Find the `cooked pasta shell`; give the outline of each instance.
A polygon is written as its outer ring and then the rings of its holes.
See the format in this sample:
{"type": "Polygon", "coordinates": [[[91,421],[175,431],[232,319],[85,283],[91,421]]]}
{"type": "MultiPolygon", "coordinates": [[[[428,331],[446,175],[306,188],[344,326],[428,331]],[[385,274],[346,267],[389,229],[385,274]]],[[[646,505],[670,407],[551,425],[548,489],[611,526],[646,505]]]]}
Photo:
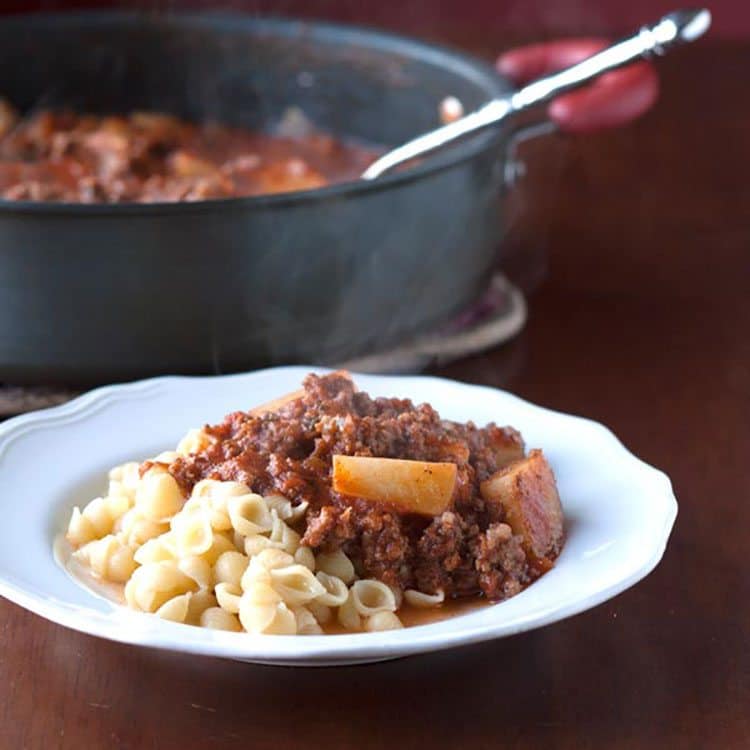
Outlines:
{"type": "Polygon", "coordinates": [[[232,527],[237,531],[246,536],[265,533],[272,530],[274,523],[273,517],[261,496],[254,494],[247,494],[237,497],[230,497],[227,502],[227,507],[232,527]]]}
{"type": "Polygon", "coordinates": [[[213,572],[212,567],[205,558],[196,555],[179,559],[178,564],[178,569],[191,578],[197,584],[199,588],[206,589],[210,588],[213,584],[213,572]]]}
{"type": "Polygon", "coordinates": [[[110,480],[118,481],[129,490],[134,492],[140,481],[140,466],[138,462],[128,462],[113,468],[110,472],[108,476],[110,480]]]}
{"type": "Polygon", "coordinates": [[[131,501],[127,494],[114,492],[109,494],[103,499],[108,513],[111,519],[115,522],[125,514],[131,508],[131,501]]]}
{"type": "Polygon", "coordinates": [[[331,607],[322,604],[317,600],[313,600],[306,605],[315,617],[319,624],[324,625],[331,621],[333,614],[331,607]]]}
{"type": "Polygon", "coordinates": [[[153,562],[167,561],[175,559],[175,554],[168,544],[165,543],[165,538],[168,534],[163,534],[158,537],[150,539],[135,550],[134,557],[135,561],[141,565],[153,562]]]}
{"type": "Polygon", "coordinates": [[[193,580],[178,569],[177,565],[173,562],[162,561],[145,565],[135,570],[126,586],[126,601],[137,608],[147,612],[155,612],[163,604],[170,599],[181,594],[194,591],[198,588],[193,580]]]}
{"type": "Polygon", "coordinates": [[[177,454],[185,456],[205,450],[213,441],[209,435],[201,429],[197,428],[192,428],[188,432],[179,442],[176,449],[177,454]]]}
{"type": "Polygon", "coordinates": [[[445,601],[445,595],[442,590],[435,594],[430,595],[417,590],[408,589],[404,593],[404,598],[406,602],[412,606],[420,608],[430,608],[439,606],[445,601]]]}
{"type": "Polygon", "coordinates": [[[294,560],[314,572],[315,570],[315,555],[310,547],[300,546],[294,554],[294,560]]]}
{"type": "Polygon", "coordinates": [[[204,554],[210,550],[214,542],[214,533],[207,515],[199,509],[189,512],[177,514],[172,520],[171,525],[176,547],[180,557],[185,557],[204,554]]]}
{"type": "Polygon", "coordinates": [[[344,582],[338,577],[320,571],[316,574],[316,578],[324,588],[324,592],[317,596],[315,600],[321,604],[328,606],[335,607],[341,606],[347,599],[349,595],[349,590],[344,582]]]}
{"type": "Polygon", "coordinates": [[[118,538],[112,535],[108,535],[100,539],[87,543],[74,553],[74,557],[88,566],[98,576],[106,580],[121,583],[127,581],[136,567],[132,549],[126,545],[118,538]]]}
{"type": "Polygon", "coordinates": [[[277,603],[282,601],[282,597],[269,583],[261,582],[254,582],[243,590],[242,598],[252,604],[262,604],[277,603]]]}
{"type": "Polygon", "coordinates": [[[286,522],[294,523],[304,517],[309,506],[309,502],[303,502],[297,505],[295,505],[289,500],[280,495],[271,495],[263,497],[269,509],[276,512],[281,519],[286,522]]]}
{"type": "Polygon", "coordinates": [[[319,553],[316,557],[316,570],[321,571],[341,579],[348,585],[355,579],[356,575],[354,567],[351,561],[343,551],[339,550],[333,553],[319,553]]]}
{"type": "Polygon", "coordinates": [[[176,451],[164,451],[152,459],[151,460],[155,463],[160,464],[164,464],[168,465],[172,463],[180,457],[180,454],[176,451]]]}
{"type": "Polygon", "coordinates": [[[190,624],[199,625],[202,613],[207,609],[213,607],[218,609],[218,602],[213,592],[207,589],[203,589],[192,594],[189,604],[187,616],[185,621],[190,624]]]}
{"type": "Polygon", "coordinates": [[[97,532],[91,521],[83,515],[77,506],[73,510],[66,534],[66,538],[70,544],[76,547],[87,543],[97,538],[97,532]]]}
{"type": "Polygon", "coordinates": [[[210,565],[214,565],[222,553],[229,551],[234,551],[235,547],[232,540],[225,533],[213,531],[213,535],[211,545],[207,552],[203,555],[210,565]]]}
{"type": "Polygon", "coordinates": [[[250,488],[245,484],[239,482],[208,479],[204,479],[195,484],[190,497],[207,498],[228,498],[250,494],[250,488]]]}
{"type": "Polygon", "coordinates": [[[273,516],[272,529],[270,536],[270,540],[274,545],[290,554],[294,554],[299,546],[301,536],[284,522],[275,511],[271,511],[273,516]]]}
{"type": "Polygon", "coordinates": [[[216,582],[227,582],[239,586],[243,575],[249,564],[249,558],[245,555],[234,550],[229,550],[221,554],[217,559],[213,569],[214,575],[216,582]]]}
{"type": "Polygon", "coordinates": [[[247,603],[243,598],[243,602],[240,608],[239,617],[243,627],[250,633],[260,633],[286,635],[292,635],[296,633],[296,619],[293,612],[282,602],[275,604],[255,604],[247,603]]]}
{"type": "Polygon", "coordinates": [[[365,618],[364,629],[370,632],[376,632],[403,628],[403,624],[394,612],[382,611],[365,618]]]}
{"type": "Polygon", "coordinates": [[[296,623],[296,633],[302,635],[309,635],[322,634],[323,630],[310,610],[303,606],[292,608],[296,623]]]}
{"type": "Polygon", "coordinates": [[[294,557],[288,553],[280,549],[270,548],[261,551],[254,559],[256,563],[264,567],[269,570],[291,566],[295,563],[294,557]]]}
{"type": "Polygon", "coordinates": [[[361,616],[354,605],[351,592],[346,601],[338,608],[337,615],[338,622],[347,630],[358,631],[361,629],[361,616]]]}
{"type": "Polygon", "coordinates": [[[215,593],[219,606],[223,609],[233,614],[237,614],[239,612],[242,593],[240,587],[230,583],[222,582],[215,585],[215,593]]]}
{"type": "Polygon", "coordinates": [[[160,618],[180,623],[185,622],[189,608],[189,604],[192,594],[186,593],[172,598],[167,601],[158,608],[155,613],[160,618]]]}
{"type": "Polygon", "coordinates": [[[201,627],[219,630],[223,630],[235,632],[242,632],[242,627],[237,616],[228,612],[222,608],[213,606],[205,609],[200,615],[199,623],[201,627]]]}
{"type": "Polygon", "coordinates": [[[264,497],[264,500],[267,506],[270,511],[275,511],[281,520],[289,520],[293,514],[293,506],[290,500],[287,499],[280,495],[269,495],[264,497]]]}
{"type": "Polygon", "coordinates": [[[143,517],[156,522],[162,522],[174,516],[182,508],[184,500],[181,489],[174,478],[166,472],[160,473],[150,472],[143,476],[137,487],[135,495],[135,506],[143,517]]]}
{"type": "Polygon", "coordinates": [[[257,534],[255,535],[249,536],[244,539],[244,550],[246,555],[250,558],[257,556],[263,549],[275,548],[274,545],[268,537],[257,534]]]}
{"type": "Polygon", "coordinates": [[[396,611],[396,602],[394,594],[390,587],[379,581],[372,579],[363,580],[355,581],[351,588],[351,599],[356,610],[362,616],[367,617],[383,611],[396,611]]]}
{"type": "Polygon", "coordinates": [[[253,585],[261,583],[270,586],[271,580],[270,571],[256,558],[251,558],[247,568],[243,574],[240,583],[242,590],[246,591],[253,585]]]}
{"type": "Polygon", "coordinates": [[[293,606],[302,605],[326,593],[326,589],[307,567],[297,564],[286,567],[271,569],[270,574],[273,588],[278,592],[286,604],[293,606]]]}
{"type": "Polygon", "coordinates": [[[97,497],[90,501],[83,509],[82,514],[92,526],[98,539],[108,534],[113,530],[114,520],[111,515],[105,499],[101,497],[97,497]]]}

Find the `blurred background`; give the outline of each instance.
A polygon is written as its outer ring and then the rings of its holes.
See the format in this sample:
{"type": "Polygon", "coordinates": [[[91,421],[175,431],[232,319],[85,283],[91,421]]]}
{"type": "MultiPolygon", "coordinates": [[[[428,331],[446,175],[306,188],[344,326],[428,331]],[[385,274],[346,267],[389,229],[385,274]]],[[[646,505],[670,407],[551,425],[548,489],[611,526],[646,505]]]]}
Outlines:
{"type": "MultiPolygon", "coordinates": [[[[527,333],[503,349],[503,358],[475,360],[479,379],[506,386],[515,385],[535,348],[534,332],[549,334],[552,355],[559,339],[549,330],[579,330],[589,316],[609,311],[614,284],[631,283],[643,302],[628,313],[634,326],[655,325],[649,300],[661,307],[663,274],[675,270],[667,262],[661,237],[668,236],[682,263],[694,268],[705,261],[704,248],[710,244],[713,253],[732,252],[726,232],[715,240],[717,210],[739,216],[750,195],[743,171],[730,168],[733,153],[745,152],[745,123],[740,115],[738,85],[747,70],[747,39],[750,35],[750,3],[720,0],[710,4],[714,24],[706,38],[657,62],[662,89],[658,103],[634,124],[580,135],[554,134],[522,144],[519,156],[525,169],[508,197],[508,230],[503,244],[502,271],[528,296],[530,315],[527,333]]],[[[513,46],[560,37],[593,36],[618,37],[680,6],[676,0],[618,0],[604,3],[593,0],[419,0],[364,3],[353,0],[230,0],[225,2],[154,0],[96,2],[89,0],[4,0],[0,5],[3,13],[70,10],[84,8],[135,9],[154,16],[189,10],[221,10],[322,19],[375,26],[450,45],[490,60],[513,46]]],[[[583,354],[589,357],[592,341],[580,340],[583,354]]],[[[708,283],[719,271],[712,266],[705,271],[708,283]]]]}
{"type": "MultiPolygon", "coordinates": [[[[226,0],[220,3],[204,0],[105,0],[4,0],[0,5],[6,12],[100,7],[160,10],[224,9],[271,14],[278,14],[370,24],[431,38],[460,40],[463,35],[475,36],[477,27],[482,26],[485,38],[493,31],[502,37],[554,34],[600,34],[626,30],[674,9],[679,3],[662,0],[490,0],[413,0],[407,2],[361,2],[357,0],[226,0]]],[[[743,37],[750,34],[750,4],[741,0],[715,0],[709,5],[713,15],[712,36],[743,37]]]]}

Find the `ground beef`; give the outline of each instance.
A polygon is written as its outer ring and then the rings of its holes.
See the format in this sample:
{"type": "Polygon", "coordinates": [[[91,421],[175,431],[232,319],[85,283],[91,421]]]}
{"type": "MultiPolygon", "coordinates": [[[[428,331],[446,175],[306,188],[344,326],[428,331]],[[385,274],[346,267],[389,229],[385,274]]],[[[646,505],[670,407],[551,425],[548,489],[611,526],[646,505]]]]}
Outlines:
{"type": "Polygon", "coordinates": [[[480,587],[483,591],[497,592],[502,593],[502,598],[513,596],[521,590],[524,584],[530,582],[532,576],[520,536],[513,535],[511,527],[504,523],[493,523],[486,531],[474,538],[473,542],[480,587]]]}
{"type": "Polygon", "coordinates": [[[308,375],[300,397],[269,413],[233,412],[219,424],[204,428],[214,441],[205,451],[177,459],[168,469],[187,493],[202,478],[241,481],[260,494],[279,493],[296,503],[309,502],[302,543],[326,551],[342,549],[351,557],[360,574],[377,578],[395,586],[414,587],[430,594],[443,589],[449,597],[482,593],[493,600],[512,596],[539,573],[529,564],[520,538],[512,534],[500,506],[485,503],[479,492],[479,483],[525,453],[519,432],[491,424],[483,428],[444,421],[429,404],[414,405],[410,400],[374,398],[357,391],[347,375],[336,373],[325,376],[308,375]],[[361,499],[338,495],[331,487],[332,456],[338,454],[453,462],[457,467],[457,480],[450,510],[433,519],[404,515],[361,499]]]}
{"type": "MultiPolygon", "coordinates": [[[[140,112],[114,115],[82,114],[69,111],[37,110],[22,117],[8,102],[0,98],[0,197],[11,200],[56,201],[83,203],[163,202],[195,201],[314,189],[339,181],[356,179],[381,150],[348,142],[299,123],[295,135],[272,134],[212,123],[189,123],[166,113],[140,112]]],[[[277,130],[284,132],[283,121],[277,130]]]]}

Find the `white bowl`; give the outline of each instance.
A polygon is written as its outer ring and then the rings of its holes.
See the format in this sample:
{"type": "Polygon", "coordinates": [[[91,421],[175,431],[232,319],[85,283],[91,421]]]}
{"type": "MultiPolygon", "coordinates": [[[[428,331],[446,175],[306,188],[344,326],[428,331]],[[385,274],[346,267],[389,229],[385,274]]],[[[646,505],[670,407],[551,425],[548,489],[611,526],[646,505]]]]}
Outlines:
{"type": "Polygon", "coordinates": [[[54,537],[64,530],[71,509],[105,490],[107,469],[127,460],[146,458],[173,447],[189,428],[219,421],[227,412],[249,408],[299,387],[301,379],[314,367],[285,367],[232,376],[192,378],[168,377],[97,389],[63,406],[12,419],[0,426],[0,482],[4,523],[0,527],[0,595],[60,625],[108,639],[157,648],[263,663],[291,665],[332,665],[375,661],[485,641],[546,625],[592,607],[621,592],[648,574],[661,558],[678,509],[668,477],[630,454],[610,431],[598,423],[535,406],[503,391],[428,377],[355,376],[359,387],[373,395],[407,397],[434,405],[446,419],[509,424],[521,430],[528,447],[542,447],[556,474],[567,522],[565,546],[554,568],[522,593],[502,603],[437,623],[390,632],[316,636],[260,636],[215,631],[169,622],[119,606],[78,585],[56,561],[53,552],[54,537]]]}

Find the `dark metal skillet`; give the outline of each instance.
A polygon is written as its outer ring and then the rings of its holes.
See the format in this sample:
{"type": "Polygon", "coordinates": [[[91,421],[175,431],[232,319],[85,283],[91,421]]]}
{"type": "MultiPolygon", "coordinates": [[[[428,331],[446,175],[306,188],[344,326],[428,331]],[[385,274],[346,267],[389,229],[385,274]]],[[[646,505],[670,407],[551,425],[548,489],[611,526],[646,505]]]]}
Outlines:
{"type": "MultiPolygon", "coordinates": [[[[7,381],[90,383],[159,373],[229,371],[282,361],[334,361],[389,344],[441,321],[470,300],[484,284],[504,233],[505,168],[512,131],[504,128],[481,133],[403,173],[301,193],[183,204],[93,206],[0,202],[0,378],[7,381]]],[[[447,95],[457,96],[471,111],[512,91],[510,85],[489,66],[462,54],[386,34],[337,26],[230,16],[174,16],[158,19],[131,14],[85,13],[13,17],[0,22],[0,91],[23,108],[69,106],[85,111],[163,110],[196,120],[206,117],[254,128],[272,127],[289,105],[299,106],[323,129],[394,146],[434,127],[438,103],[447,95]]]]}

